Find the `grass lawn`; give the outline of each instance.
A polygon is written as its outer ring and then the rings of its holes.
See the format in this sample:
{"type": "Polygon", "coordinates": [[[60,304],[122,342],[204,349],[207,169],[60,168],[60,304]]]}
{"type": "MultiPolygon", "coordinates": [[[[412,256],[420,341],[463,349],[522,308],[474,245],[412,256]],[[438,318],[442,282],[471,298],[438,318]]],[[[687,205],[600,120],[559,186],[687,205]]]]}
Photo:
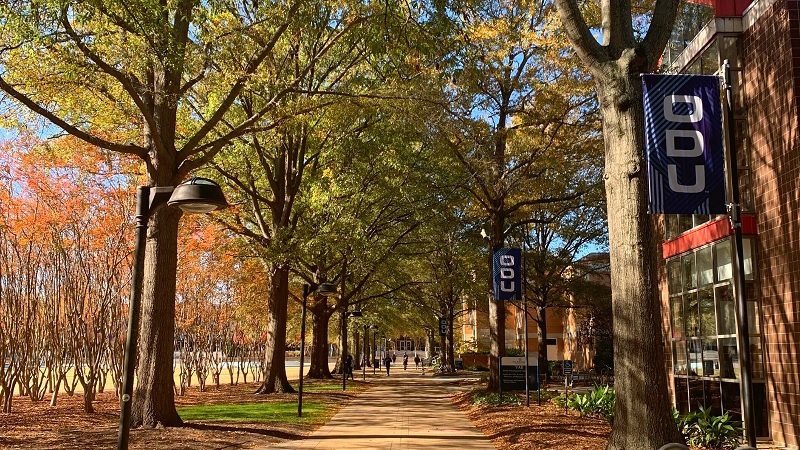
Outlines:
{"type": "Polygon", "coordinates": [[[178,408],[178,412],[182,419],[192,421],[210,421],[279,422],[287,423],[314,422],[319,418],[326,416],[326,412],[331,406],[320,402],[308,401],[303,401],[303,417],[297,418],[297,402],[268,402],[233,404],[199,405],[178,408]]]}

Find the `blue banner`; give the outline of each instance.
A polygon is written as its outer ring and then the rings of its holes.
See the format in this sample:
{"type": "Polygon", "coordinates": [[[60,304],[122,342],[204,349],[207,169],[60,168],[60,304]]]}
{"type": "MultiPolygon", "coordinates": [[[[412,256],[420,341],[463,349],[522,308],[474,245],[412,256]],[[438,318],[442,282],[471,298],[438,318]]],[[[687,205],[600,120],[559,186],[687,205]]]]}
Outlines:
{"type": "Polygon", "coordinates": [[[519,248],[499,248],[494,250],[493,255],[493,286],[494,296],[496,300],[508,300],[521,299],[521,279],[520,268],[521,252],[519,248]]]}
{"type": "Polygon", "coordinates": [[[723,147],[722,142],[721,100],[719,87],[720,79],[716,76],[687,75],[643,75],[645,142],[649,194],[648,211],[652,213],[673,214],[726,214],[723,147]]]}

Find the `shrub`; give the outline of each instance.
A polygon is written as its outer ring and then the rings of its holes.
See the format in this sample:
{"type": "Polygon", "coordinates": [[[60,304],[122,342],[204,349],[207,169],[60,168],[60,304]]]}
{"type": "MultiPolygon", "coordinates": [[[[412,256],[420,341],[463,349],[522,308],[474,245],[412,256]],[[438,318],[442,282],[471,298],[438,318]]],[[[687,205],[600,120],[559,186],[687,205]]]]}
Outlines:
{"type": "Polygon", "coordinates": [[[507,348],[505,352],[505,355],[510,357],[514,357],[523,356],[525,352],[521,349],[515,348],[507,348]]]}
{"type": "Polygon", "coordinates": [[[477,406],[498,406],[507,405],[518,406],[523,404],[518,394],[503,394],[501,403],[499,393],[476,392],[473,396],[473,404],[477,406]]]}
{"type": "Polygon", "coordinates": [[[736,448],[744,431],[740,422],[735,421],[726,413],[721,416],[714,416],[708,408],[698,407],[698,409],[682,416],[674,409],[673,416],[679,429],[684,436],[688,445],[713,450],[724,450],[736,448]]]}
{"type": "Polygon", "coordinates": [[[552,400],[559,407],[565,407],[565,402],[567,408],[578,412],[582,416],[593,416],[602,418],[613,424],[615,396],[614,388],[609,386],[596,386],[591,392],[584,394],[577,394],[567,398],[562,394],[552,400]]]}

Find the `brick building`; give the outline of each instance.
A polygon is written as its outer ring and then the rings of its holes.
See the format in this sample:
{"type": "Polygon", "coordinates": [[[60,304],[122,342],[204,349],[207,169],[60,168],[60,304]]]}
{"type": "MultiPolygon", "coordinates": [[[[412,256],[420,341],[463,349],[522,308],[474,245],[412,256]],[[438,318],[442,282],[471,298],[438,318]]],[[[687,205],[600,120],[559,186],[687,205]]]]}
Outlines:
{"type": "Polygon", "coordinates": [[[726,216],[664,216],[664,274],[661,289],[671,390],[676,407],[684,412],[700,405],[741,417],[738,353],[743,344],[750,347],[753,362],[757,436],[794,448],[800,446],[800,247],[800,81],[800,0],[697,0],[691,20],[679,23],[672,43],[664,57],[670,72],[718,74],[725,58],[731,62],[735,102],[735,132],[744,215],[745,286],[750,322],[749,343],[738,342],[735,332],[731,254],[731,230],[726,216]]]}
{"type": "MultiPolygon", "coordinates": [[[[543,335],[547,342],[547,361],[562,361],[566,359],[574,360],[576,371],[587,371],[593,367],[596,339],[599,327],[587,327],[585,322],[590,311],[582,307],[578,314],[575,309],[568,307],[551,307],[546,309],[546,331],[543,335]]],[[[471,309],[461,320],[461,339],[466,342],[475,341],[479,351],[489,351],[489,334],[488,305],[478,309],[471,309]]],[[[582,278],[589,283],[610,287],[609,257],[608,253],[591,253],[575,263],[581,266],[582,278]]],[[[505,327],[506,349],[523,349],[525,336],[524,317],[523,309],[515,306],[514,302],[506,302],[506,316],[505,327]]],[[[527,337],[529,354],[532,358],[538,354],[539,336],[537,323],[533,318],[537,313],[529,303],[528,333],[527,337]]],[[[564,305],[572,305],[585,303],[571,292],[564,299],[564,305]]],[[[469,361],[477,361],[481,364],[488,366],[487,358],[469,359],[469,361]]],[[[601,333],[611,328],[606,323],[605,329],[599,331],[601,333]]],[[[571,277],[574,272],[568,271],[571,277]]]]}

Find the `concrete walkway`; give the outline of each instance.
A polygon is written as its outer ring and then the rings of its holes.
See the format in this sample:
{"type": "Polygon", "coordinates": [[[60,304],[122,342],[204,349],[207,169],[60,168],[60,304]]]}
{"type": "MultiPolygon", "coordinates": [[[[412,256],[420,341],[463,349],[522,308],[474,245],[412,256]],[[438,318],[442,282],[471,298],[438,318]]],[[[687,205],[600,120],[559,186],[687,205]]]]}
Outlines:
{"type": "Polygon", "coordinates": [[[448,395],[453,392],[465,388],[456,386],[457,379],[439,379],[428,375],[422,376],[420,371],[410,369],[406,371],[393,369],[390,376],[369,376],[374,386],[361,394],[333,417],[329,422],[305,439],[275,444],[261,449],[346,449],[405,450],[426,449],[495,450],[488,437],[470,423],[466,415],[450,402],[448,395]]]}

